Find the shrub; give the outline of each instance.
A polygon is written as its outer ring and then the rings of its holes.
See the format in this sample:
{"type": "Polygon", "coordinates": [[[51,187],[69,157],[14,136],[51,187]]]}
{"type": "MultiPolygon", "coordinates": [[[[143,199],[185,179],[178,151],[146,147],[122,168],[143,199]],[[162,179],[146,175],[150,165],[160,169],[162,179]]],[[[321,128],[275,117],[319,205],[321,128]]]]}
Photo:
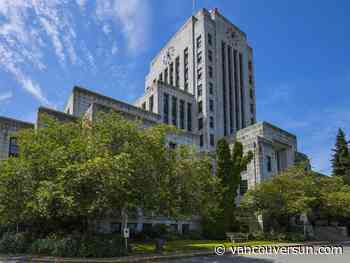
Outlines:
{"type": "Polygon", "coordinates": [[[125,254],[124,243],[123,238],[119,235],[112,235],[101,234],[93,236],[87,235],[82,237],[80,247],[78,252],[79,256],[90,257],[111,257],[120,256],[125,254]]]}
{"type": "Polygon", "coordinates": [[[199,240],[203,239],[203,236],[201,231],[193,230],[190,231],[186,234],[182,236],[186,239],[193,240],[199,240]]]}
{"type": "Polygon", "coordinates": [[[119,235],[113,235],[100,234],[96,235],[70,236],[64,237],[60,237],[52,236],[42,239],[38,239],[33,242],[29,252],[36,254],[65,257],[72,257],[76,256],[81,257],[112,257],[124,255],[125,251],[123,245],[123,238],[119,235]]]}
{"type": "Polygon", "coordinates": [[[2,235],[2,236],[0,240],[0,252],[3,253],[22,253],[26,252],[30,245],[30,235],[27,233],[15,233],[7,232],[2,235]]]}
{"type": "Polygon", "coordinates": [[[293,232],[290,232],[286,233],[286,239],[289,241],[296,242],[300,242],[305,241],[305,238],[303,233],[293,232]]]}
{"type": "Polygon", "coordinates": [[[40,239],[37,239],[32,243],[30,247],[29,252],[33,254],[52,255],[53,255],[53,251],[55,250],[55,240],[51,238],[44,238],[40,239]]]}
{"type": "Polygon", "coordinates": [[[265,232],[259,231],[251,233],[248,235],[248,239],[251,240],[261,241],[266,239],[266,235],[263,233],[265,232]]]}

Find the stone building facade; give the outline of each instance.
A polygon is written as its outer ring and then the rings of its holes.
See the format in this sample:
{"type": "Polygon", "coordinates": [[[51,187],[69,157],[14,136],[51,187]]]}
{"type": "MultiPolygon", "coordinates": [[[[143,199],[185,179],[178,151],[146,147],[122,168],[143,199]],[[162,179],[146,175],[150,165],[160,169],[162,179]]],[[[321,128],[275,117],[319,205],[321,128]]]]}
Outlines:
{"type": "Polygon", "coordinates": [[[34,124],[5,117],[0,117],[0,160],[6,159],[10,157],[16,157],[18,154],[18,147],[16,135],[17,132],[23,129],[32,129],[34,128],[34,124]]]}
{"type": "MultiPolygon", "coordinates": [[[[253,52],[248,43],[246,34],[221,15],[217,9],[211,10],[202,9],[188,19],[185,23],[170,39],[154,58],[151,62],[149,72],[146,78],[145,87],[146,94],[149,89],[159,81],[189,93],[193,95],[196,103],[194,111],[195,119],[192,121],[198,125],[196,131],[200,137],[200,146],[202,150],[214,151],[217,140],[225,136],[234,136],[236,132],[256,122],[256,110],[253,52]]],[[[147,102],[143,99],[137,101],[138,105],[147,102]]],[[[162,108],[169,107],[165,103],[162,108]]],[[[158,109],[159,113],[164,109],[158,109]]]]}

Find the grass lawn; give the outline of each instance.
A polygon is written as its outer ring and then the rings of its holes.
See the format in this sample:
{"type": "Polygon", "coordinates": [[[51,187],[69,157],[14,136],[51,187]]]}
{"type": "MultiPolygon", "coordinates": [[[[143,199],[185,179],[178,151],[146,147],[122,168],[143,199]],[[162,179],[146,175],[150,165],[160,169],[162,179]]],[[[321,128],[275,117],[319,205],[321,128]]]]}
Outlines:
{"type": "MultiPolygon", "coordinates": [[[[223,245],[227,247],[234,246],[232,245],[239,246],[243,246],[241,245],[250,246],[254,246],[270,244],[279,243],[276,241],[250,241],[242,243],[233,243],[227,240],[220,241],[216,240],[178,240],[166,242],[165,249],[164,247],[164,252],[177,252],[181,251],[200,250],[206,249],[207,250],[212,249],[219,245],[223,245]]],[[[150,242],[151,243],[145,243],[140,242],[140,243],[134,242],[136,243],[132,243],[133,249],[133,253],[137,254],[141,254],[154,253],[155,251],[155,244],[150,242]]]]}

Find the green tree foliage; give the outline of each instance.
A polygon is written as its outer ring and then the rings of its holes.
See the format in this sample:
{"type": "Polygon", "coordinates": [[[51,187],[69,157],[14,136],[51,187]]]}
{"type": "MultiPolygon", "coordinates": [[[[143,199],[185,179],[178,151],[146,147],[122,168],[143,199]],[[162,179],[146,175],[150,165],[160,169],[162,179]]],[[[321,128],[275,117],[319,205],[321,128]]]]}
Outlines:
{"type": "Polygon", "coordinates": [[[108,216],[120,216],[122,211],[132,214],[138,208],[168,216],[179,217],[202,213],[215,207],[215,195],[218,185],[218,180],[210,174],[211,165],[207,157],[198,154],[185,146],[171,151],[166,145],[166,134],[178,132],[164,125],[141,129],[141,123],[126,120],[116,113],[100,114],[95,122],[91,123],[86,120],[79,120],[67,123],[60,123],[50,118],[44,118],[44,128],[24,131],[19,135],[20,154],[18,158],[13,158],[3,161],[0,168],[0,217],[3,223],[24,223],[36,226],[36,230],[48,232],[81,228],[85,232],[89,222],[108,216]]]}
{"type": "Polygon", "coordinates": [[[350,185],[350,157],[349,148],[344,131],[340,129],[339,128],[334,149],[332,150],[333,152],[332,159],[333,175],[335,175],[343,177],[346,183],[350,185]]]}
{"type": "Polygon", "coordinates": [[[340,177],[332,176],[321,176],[311,171],[305,170],[304,165],[298,165],[289,168],[285,171],[274,177],[261,183],[245,195],[242,202],[243,208],[248,209],[262,215],[268,223],[267,227],[282,231],[288,231],[289,219],[294,216],[306,213],[310,221],[313,222],[318,219],[338,219],[342,217],[349,217],[350,197],[349,187],[345,185],[343,181],[340,177]]]}
{"type": "Polygon", "coordinates": [[[211,228],[215,228],[215,233],[211,233],[214,238],[224,237],[226,231],[227,232],[238,230],[238,224],[236,220],[236,206],[235,202],[241,179],[241,172],[245,171],[249,162],[253,159],[253,152],[248,152],[245,156],[243,153],[243,147],[241,143],[236,141],[233,146],[232,151],[229,146],[229,145],[225,139],[220,139],[217,144],[216,159],[217,163],[216,172],[216,176],[220,179],[222,188],[220,207],[221,209],[217,211],[211,222],[206,223],[209,232],[211,228]],[[211,225],[215,223],[215,227],[211,225]]]}

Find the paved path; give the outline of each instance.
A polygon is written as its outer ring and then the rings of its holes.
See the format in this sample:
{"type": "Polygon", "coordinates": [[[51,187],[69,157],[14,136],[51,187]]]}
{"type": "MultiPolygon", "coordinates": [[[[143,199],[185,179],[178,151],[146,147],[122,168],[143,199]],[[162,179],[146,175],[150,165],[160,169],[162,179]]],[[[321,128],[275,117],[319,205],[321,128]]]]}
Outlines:
{"type": "Polygon", "coordinates": [[[159,262],[180,263],[305,263],[303,262],[312,263],[350,263],[350,249],[349,245],[344,246],[343,255],[287,255],[268,255],[246,256],[229,255],[221,256],[212,256],[204,257],[186,258],[169,261],[161,261],[159,262]]]}

